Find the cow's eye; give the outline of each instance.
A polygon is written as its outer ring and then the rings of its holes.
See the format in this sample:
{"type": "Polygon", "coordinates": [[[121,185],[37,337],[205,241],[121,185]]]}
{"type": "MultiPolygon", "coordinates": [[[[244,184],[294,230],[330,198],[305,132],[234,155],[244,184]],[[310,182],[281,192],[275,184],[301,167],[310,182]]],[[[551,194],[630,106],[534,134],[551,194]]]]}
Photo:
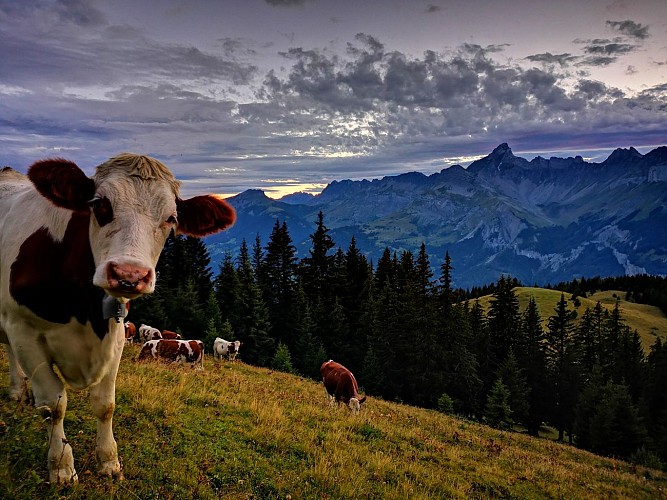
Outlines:
{"type": "Polygon", "coordinates": [[[100,197],[96,195],[94,198],[89,201],[91,207],[100,227],[102,227],[109,223],[113,220],[113,210],[110,202],[107,197],[100,197]]]}
{"type": "Polygon", "coordinates": [[[166,222],[170,224],[175,224],[177,223],[177,219],[175,215],[170,215],[166,222]]]}

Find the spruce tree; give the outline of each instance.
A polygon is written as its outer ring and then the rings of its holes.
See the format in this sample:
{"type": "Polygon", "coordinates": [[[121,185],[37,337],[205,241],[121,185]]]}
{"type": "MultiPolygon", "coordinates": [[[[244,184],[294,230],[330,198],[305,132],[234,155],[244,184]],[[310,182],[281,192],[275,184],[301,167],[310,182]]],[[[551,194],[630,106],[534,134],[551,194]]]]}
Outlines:
{"type": "Polygon", "coordinates": [[[347,324],[347,338],[342,340],[348,365],[345,365],[354,373],[360,373],[363,366],[363,362],[367,347],[366,331],[362,326],[362,319],[364,312],[364,308],[369,299],[372,274],[366,258],[356,246],[355,238],[353,237],[344,258],[345,269],[344,274],[344,285],[340,295],[340,301],[347,324]]]}
{"type": "Polygon", "coordinates": [[[294,373],[294,368],[293,368],[290,354],[289,349],[286,345],[280,342],[275,353],[271,362],[271,368],[280,371],[288,373],[294,373]]]}
{"type": "Polygon", "coordinates": [[[492,387],[496,377],[490,336],[486,316],[482,307],[479,301],[475,301],[470,309],[469,316],[469,320],[471,335],[472,351],[477,362],[477,372],[481,382],[481,387],[477,401],[476,413],[480,419],[483,415],[485,410],[484,402],[492,387]]]}
{"type": "Polygon", "coordinates": [[[268,310],[264,302],[260,288],[256,282],[245,239],[241,245],[240,253],[238,258],[237,275],[239,279],[239,323],[233,326],[238,335],[238,339],[244,343],[244,360],[248,363],[267,367],[274,353],[274,341],[269,335],[270,323],[268,310]]]}
{"type": "Polygon", "coordinates": [[[495,371],[501,365],[510,349],[516,347],[517,337],[520,326],[520,316],[518,299],[513,289],[515,285],[512,280],[508,277],[501,276],[497,284],[496,290],[493,294],[490,304],[488,315],[488,324],[493,358],[492,360],[495,371]]]}
{"type": "Polygon", "coordinates": [[[548,393],[547,378],[547,370],[544,341],[545,337],[539,310],[533,297],[531,297],[522,317],[520,333],[520,340],[518,346],[518,363],[524,373],[528,390],[528,409],[527,414],[522,422],[526,427],[529,434],[533,436],[539,436],[539,431],[542,424],[547,418],[549,405],[547,398],[548,393]]]}
{"type": "Polygon", "coordinates": [[[627,458],[645,445],[646,439],[646,430],[638,410],[633,403],[626,386],[622,384],[615,384],[610,381],[603,389],[601,399],[591,420],[590,434],[591,448],[594,452],[604,455],[627,458]]]}
{"type": "Polygon", "coordinates": [[[663,462],[667,463],[667,392],[664,387],[667,379],[667,348],[659,336],[652,346],[647,358],[646,377],[644,392],[645,409],[643,413],[649,435],[652,441],[652,447],[663,462]]]}
{"type": "Polygon", "coordinates": [[[499,377],[503,382],[509,392],[508,403],[510,407],[513,421],[522,423],[528,421],[529,409],[529,388],[525,376],[516,359],[511,349],[504,361],[501,365],[498,374],[499,377]]]}
{"type": "Polygon", "coordinates": [[[512,422],[511,418],[512,412],[509,402],[510,393],[500,377],[495,382],[489,393],[486,406],[486,420],[492,427],[503,428],[511,426],[512,422]]]}
{"type": "Polygon", "coordinates": [[[268,307],[272,326],[271,335],[274,339],[284,343],[290,348],[294,348],[296,327],[290,314],[295,297],[297,277],[296,272],[297,266],[296,249],[293,244],[286,223],[277,220],[268,241],[262,267],[261,287],[264,292],[264,300],[268,307]]]}
{"type": "Polygon", "coordinates": [[[583,389],[577,403],[575,411],[575,420],[573,429],[576,445],[581,448],[592,450],[592,442],[591,438],[593,421],[603,396],[603,392],[605,385],[604,378],[601,367],[596,364],[591,371],[590,376],[583,389]]]}
{"type": "Polygon", "coordinates": [[[311,243],[311,248],[309,251],[309,256],[301,259],[300,273],[302,280],[302,284],[311,304],[317,302],[327,302],[329,289],[327,285],[330,277],[330,273],[333,265],[333,256],[328,253],[336,246],[329,233],[330,231],[324,223],[324,217],[321,211],[317,215],[316,227],[315,231],[310,235],[311,243]]]}
{"type": "Polygon", "coordinates": [[[571,312],[568,308],[564,295],[562,293],[554,314],[549,317],[546,335],[546,358],[549,371],[552,410],[551,411],[551,421],[559,433],[559,440],[563,441],[565,429],[569,431],[569,437],[572,442],[572,428],[574,423],[575,409],[579,387],[579,364],[580,360],[579,347],[574,336],[574,327],[571,312]]]}
{"type": "Polygon", "coordinates": [[[220,266],[220,270],[214,281],[215,296],[222,319],[230,321],[232,325],[237,325],[241,322],[240,301],[240,281],[234,263],[230,254],[226,254],[220,266]]]}

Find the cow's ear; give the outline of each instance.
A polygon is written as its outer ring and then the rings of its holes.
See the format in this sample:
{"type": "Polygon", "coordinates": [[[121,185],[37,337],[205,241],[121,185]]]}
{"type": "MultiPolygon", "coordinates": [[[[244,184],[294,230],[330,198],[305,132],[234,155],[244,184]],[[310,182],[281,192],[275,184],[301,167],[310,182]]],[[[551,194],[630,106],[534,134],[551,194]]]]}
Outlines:
{"type": "Polygon", "coordinates": [[[89,202],[95,195],[95,185],[93,180],[86,176],[84,172],[73,162],[59,158],[38,161],[30,167],[27,175],[38,191],[42,195],[59,207],[77,211],[86,210],[89,202]]]}
{"type": "Polygon", "coordinates": [[[183,234],[191,236],[200,237],[216,233],[225,229],[232,225],[236,219],[236,211],[224,200],[213,195],[196,196],[186,200],[177,199],[177,215],[178,225],[176,230],[177,234],[183,234]]]}

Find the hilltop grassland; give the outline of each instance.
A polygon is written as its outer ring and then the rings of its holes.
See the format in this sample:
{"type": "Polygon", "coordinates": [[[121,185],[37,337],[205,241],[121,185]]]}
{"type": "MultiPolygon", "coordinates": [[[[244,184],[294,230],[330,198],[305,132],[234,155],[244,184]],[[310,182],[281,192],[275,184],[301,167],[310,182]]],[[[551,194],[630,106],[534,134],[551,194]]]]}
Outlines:
{"type": "MultiPolygon", "coordinates": [[[[599,300],[602,307],[611,312],[618,301],[621,316],[625,324],[633,331],[638,331],[644,350],[648,352],[659,335],[663,340],[667,340],[667,316],[657,307],[632,302],[625,300],[626,292],[622,291],[609,290],[595,293],[587,297],[578,296],[578,305],[572,299],[572,294],[564,293],[569,309],[576,311],[578,321],[587,308],[593,309],[599,300]]],[[[562,291],[533,287],[514,287],[514,291],[519,301],[519,308],[521,312],[525,310],[531,297],[534,298],[544,324],[546,326],[546,320],[553,314],[561,295],[562,291]]],[[[488,295],[477,299],[487,313],[492,296],[488,295]]]]}
{"type": "Polygon", "coordinates": [[[118,483],[97,477],[94,455],[95,422],[90,413],[86,391],[70,393],[65,432],[73,446],[80,484],[57,489],[46,484],[46,432],[34,408],[7,401],[8,361],[3,347],[0,356],[0,485],[0,498],[151,498],[172,499],[189,498],[398,499],[473,498],[667,498],[667,474],[596,455],[563,444],[494,429],[434,412],[369,397],[356,417],[345,407],[329,409],[321,383],[239,362],[222,362],[206,357],[204,371],[152,362],[137,364],[138,345],[126,347],[118,378],[114,428],[126,480],[118,483]]]}

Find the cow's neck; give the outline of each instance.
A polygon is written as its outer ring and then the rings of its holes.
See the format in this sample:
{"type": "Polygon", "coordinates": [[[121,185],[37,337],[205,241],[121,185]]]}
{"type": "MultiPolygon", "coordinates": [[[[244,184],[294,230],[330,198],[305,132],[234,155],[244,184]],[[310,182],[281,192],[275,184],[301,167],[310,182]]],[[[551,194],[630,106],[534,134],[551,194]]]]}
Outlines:
{"type": "Polygon", "coordinates": [[[122,318],[125,318],[127,315],[127,309],[128,303],[124,303],[117,299],[106,294],[102,301],[102,308],[103,318],[106,320],[115,319],[117,323],[120,323],[122,318]]]}

